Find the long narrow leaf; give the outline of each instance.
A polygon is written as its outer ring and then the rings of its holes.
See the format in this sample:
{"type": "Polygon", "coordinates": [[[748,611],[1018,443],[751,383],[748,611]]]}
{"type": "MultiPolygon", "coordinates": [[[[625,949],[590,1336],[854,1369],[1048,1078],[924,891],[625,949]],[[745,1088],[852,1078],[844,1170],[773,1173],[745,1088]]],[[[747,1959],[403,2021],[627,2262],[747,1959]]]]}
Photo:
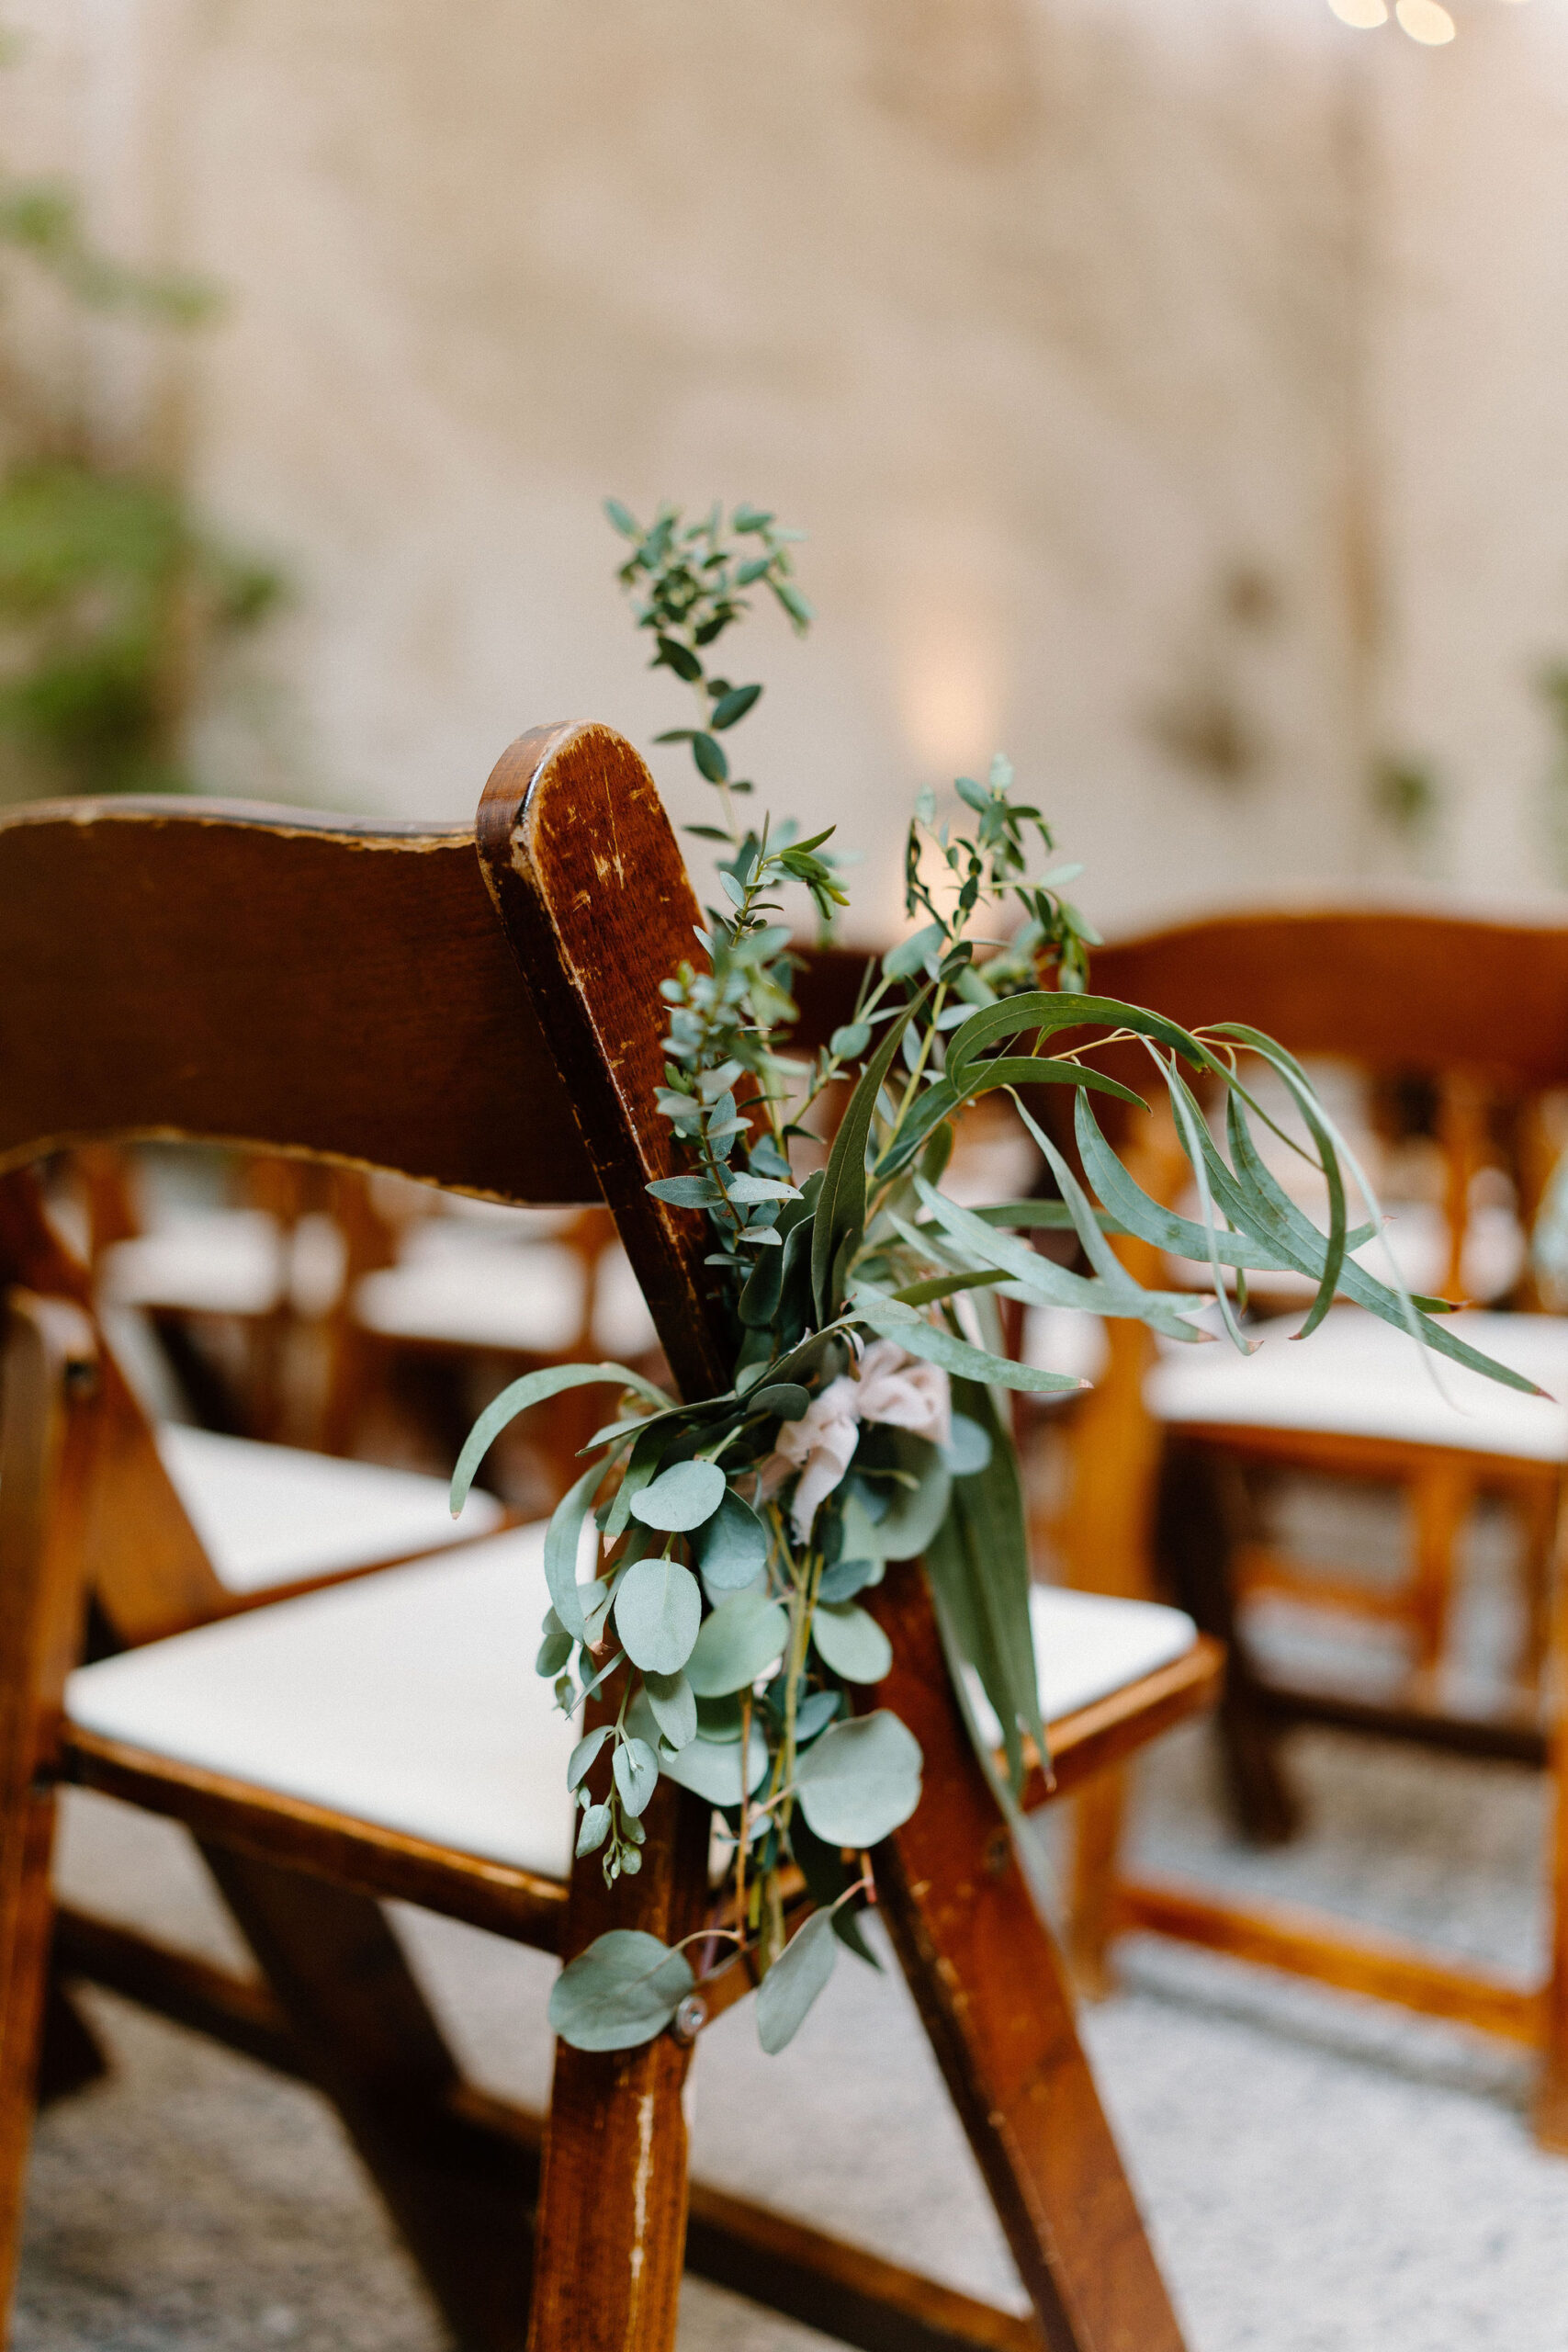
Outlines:
{"type": "Polygon", "coordinates": [[[928,991],[922,990],[890,1024],[877,1053],[863,1069],[839,1128],[816,1203],[811,1262],[813,1294],[819,1323],[826,1324],[838,1303],[830,1295],[834,1269],[846,1238],[864,1227],[866,1208],[866,1148],[876,1102],[907,1025],[928,991]]]}
{"type": "Polygon", "coordinates": [[[596,1384],[614,1385],[634,1391],[660,1408],[671,1408],[672,1401],[666,1393],[632,1370],[615,1363],[557,1365],[531,1374],[508,1385],[478,1418],[461,1450],[451,1481],[450,1504],[454,1517],[462,1510],[483,1456],[501,1431],[529,1408],[573,1387],[596,1384]]]}
{"type": "MultiPolygon", "coordinates": [[[[1206,1254],[1206,1236],[1203,1227],[1163,1206],[1138,1184],[1108,1145],[1088,1102],[1081,1096],[1075,1107],[1076,1134],[1086,1173],[1111,1215],[1102,1221],[1110,1231],[1128,1231],[1173,1255],[1193,1260],[1206,1254]]],[[[1250,1234],[1220,1231],[1214,1235],[1217,1252],[1225,1265],[1255,1271],[1296,1272],[1297,1265],[1273,1244],[1250,1234]]],[[[1348,1250],[1359,1248],[1373,1236],[1376,1227],[1367,1223],[1347,1236],[1348,1250]]],[[[1068,1222],[1064,1204],[1060,1223],[1068,1222]]]]}
{"type": "MultiPolygon", "coordinates": [[[[1213,1146],[1205,1130],[1208,1173],[1218,1197],[1235,1220],[1260,1227],[1292,1261],[1296,1271],[1315,1281],[1320,1276],[1325,1238],[1285,1193],[1253,1148],[1247,1171],[1251,1190],[1246,1193],[1213,1146]]],[[[1410,1334],[1432,1351],[1527,1395],[1546,1395],[1536,1384],[1459,1339],[1351,1260],[1347,1260],[1340,1277],[1340,1293],[1393,1327],[1410,1334]]]]}
{"type": "Polygon", "coordinates": [[[1240,1353],[1250,1355],[1258,1343],[1247,1340],[1240,1331],[1221,1272],[1218,1246],[1219,1227],[1215,1216],[1207,1162],[1212,1141],[1199,1105],[1179,1073],[1174,1054],[1168,1064],[1161,1064],[1183,1148],[1191,1165],[1199,1193],[1207,1257],[1212,1270],[1215,1299],[1228,1335],[1240,1353]]]}
{"type": "Polygon", "coordinates": [[[976,1216],[917,1178],[916,1190],[925,1206],[968,1256],[971,1263],[1003,1269],[1039,1303],[1141,1320],[1176,1340],[1190,1340],[1195,1337],[1192,1326],[1184,1319],[1208,1304],[1197,1294],[1146,1292],[1119,1265],[1114,1279],[1086,1278],[1059,1266],[1012,1236],[983,1225],[976,1216]]]}
{"type": "Polygon", "coordinates": [[[1216,1068],[1214,1057],[1206,1046],[1180,1025],[1155,1012],[1113,999],[1033,990],[983,1008],[953,1033],[947,1046],[946,1072],[956,1086],[963,1083],[969,1067],[987,1047],[1005,1037],[1024,1033],[1051,1034],[1076,1027],[1099,1025],[1123,1029],[1161,1043],[1201,1069],[1216,1068]]]}
{"type": "Polygon", "coordinates": [[[851,1303],[852,1315],[883,1336],[896,1339],[907,1351],[940,1365],[949,1373],[972,1380],[1039,1394],[1060,1394],[1082,1390],[1088,1384],[1073,1376],[1045,1371],[980,1350],[888,1295],[863,1283],[858,1286],[851,1303]]]}

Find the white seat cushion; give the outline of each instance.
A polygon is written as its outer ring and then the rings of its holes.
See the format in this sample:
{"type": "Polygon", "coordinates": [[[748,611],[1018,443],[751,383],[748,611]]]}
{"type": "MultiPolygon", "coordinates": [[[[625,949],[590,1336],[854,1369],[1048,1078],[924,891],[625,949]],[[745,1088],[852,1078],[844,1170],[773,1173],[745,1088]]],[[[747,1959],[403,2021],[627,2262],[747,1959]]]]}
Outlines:
{"type": "Polygon", "coordinates": [[[397,1265],[365,1276],[355,1293],[355,1314],[366,1328],[395,1339],[554,1356],[569,1353],[579,1347],[615,1357],[636,1356],[655,1344],[654,1328],[625,1253],[617,1247],[605,1250],[598,1261],[592,1330],[583,1332],[584,1275],[581,1259],[563,1243],[546,1241],[521,1244],[442,1219],[419,1231],[409,1252],[397,1265]]]}
{"type": "MultiPolygon", "coordinates": [[[[1088,1593],[1059,1586],[1034,1585],[1030,1601],[1043,1717],[1048,1726],[1185,1656],[1197,1640],[1197,1627],[1186,1613],[1162,1604],[1088,1593]]],[[[995,1747],[1001,1744],[1001,1728],[972,1668],[965,1676],[978,1727],[995,1747]]]]}
{"type": "Polygon", "coordinates": [[[276,1218],[260,1210],[187,1211],[166,1226],[114,1245],[104,1252],[97,1275],[102,1294],[109,1304],[246,1317],[263,1316],[275,1311],[282,1300],[288,1271],[283,1235],[276,1218]]]}
{"type": "MultiPolygon", "coordinates": [[[[576,1734],[531,1666],[545,1602],[542,1525],[501,1534],[457,1553],[218,1623],[75,1671],[68,1680],[66,1712],[77,1727],[473,1854],[559,1878],[568,1871],[573,1815],[563,1775],[576,1734]]],[[[1031,1597],[1044,1714],[1055,1720],[1181,1656],[1196,1638],[1191,1620],[1168,1608],[1039,1587],[1031,1597]]]]}
{"type": "Polygon", "coordinates": [[[1568,1317],[1473,1312],[1443,1318],[1444,1328],[1540,1384],[1548,1396],[1529,1397],[1427,1352],[1402,1332],[1352,1305],[1340,1305],[1309,1340],[1290,1343],[1304,1317],[1298,1314],[1266,1321],[1248,1334],[1262,1343],[1246,1359],[1226,1340],[1205,1346],[1171,1345],[1150,1372],[1145,1392],[1151,1410],[1166,1422],[1245,1425],[1382,1438],[1538,1460],[1568,1461],[1568,1317]]]}
{"type": "Polygon", "coordinates": [[[489,1532],[502,1517],[502,1506],[485,1492],[472,1492],[458,1521],[450,1516],[447,1483],[439,1478],[164,1423],[156,1433],[160,1454],[221,1583],[231,1592],[249,1593],[308,1577],[425,1553],[489,1532]]]}
{"type": "Polygon", "coordinates": [[[564,1774],[576,1735],[532,1664],[546,1600],[542,1525],[506,1532],[453,1554],[212,1624],[74,1671],[67,1682],[67,1714],[80,1728],[469,1853],[561,1879],[569,1868],[572,1814],[564,1774]]]}

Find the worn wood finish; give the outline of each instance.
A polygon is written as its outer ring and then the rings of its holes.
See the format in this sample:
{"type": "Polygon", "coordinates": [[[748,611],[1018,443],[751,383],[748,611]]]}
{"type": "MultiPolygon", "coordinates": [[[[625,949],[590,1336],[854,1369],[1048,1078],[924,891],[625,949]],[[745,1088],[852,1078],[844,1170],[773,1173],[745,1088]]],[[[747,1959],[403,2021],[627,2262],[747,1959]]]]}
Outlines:
{"type": "Polygon", "coordinates": [[[1181,2336],[1077,2037],[1065,1973],[971,1748],[953,1691],[924,1577],[907,1573],[878,1589],[873,1606],[894,1644],[894,1667],[874,1695],[913,1729],[925,1757],[924,1793],[917,1814],[874,1855],[879,1898],[929,2035],[1052,2352],[1180,2352],[1181,2336]]]}
{"type": "Polygon", "coordinates": [[[717,1393],[728,1386],[728,1362],[703,1216],[650,1198],[645,1186],[678,1169],[669,1123],[659,1116],[654,1097],[664,1077],[658,988],[682,960],[700,959],[694,933],[702,915],[651,777],[633,749],[607,728],[581,725],[540,730],[519,740],[496,765],[479,806],[477,836],[481,867],[571,1100],[588,1157],[615,1220],[678,1385],[688,1396],[717,1393]]]}
{"type": "Polygon", "coordinates": [[[116,1136],[166,1136],[264,1145],[394,1170],[457,1189],[511,1199],[580,1202],[597,1195],[557,1072],[488,904],[468,827],[360,826],[332,817],[216,802],[126,799],[42,804],[0,813],[0,1161],[22,1162],[51,1148],[116,1136]]]}
{"type": "Polygon", "coordinates": [[[1240,1907],[1211,1901],[1184,1887],[1129,1880],[1118,1889],[1117,1908],[1122,1927],[1170,1936],[1212,1950],[1529,2044],[1540,2040],[1543,2002],[1540,1991],[1476,1970],[1436,1962],[1422,1948],[1366,1930],[1351,1930],[1332,1917],[1292,1906],[1240,1907]]]}
{"type": "MultiPolygon", "coordinates": [[[[484,876],[570,1097],[588,1156],[642,1287],[677,1385],[689,1396],[727,1387],[728,1353],[706,1254],[705,1220],[649,1197],[646,1185],[676,1167],[670,1129],[655,1107],[663,1060],[655,1008],[660,982],[692,955],[699,913],[676,842],[646,768],[627,743],[604,727],[544,729],[513,746],[491,777],[479,810],[477,842],[484,876]]],[[[672,2352],[685,2226],[686,2132],[682,2093],[691,2052],[667,2035],[637,2051],[590,2054],[558,2042],[538,2217],[531,2352],[672,2352]]],[[[561,1949],[568,1961],[608,1927],[641,1928],[671,1942],[701,1925],[706,1907],[707,1812],[684,1792],[662,1783],[649,1812],[641,1873],[607,1892],[597,1857],[574,1866],[561,1949]]]]}
{"type": "Polygon", "coordinates": [[[82,1610],[80,1498],[89,1474],[96,1421],[85,1386],[93,1375],[96,1352],[91,1327],[75,1305],[14,1290],[9,1304],[3,1366],[5,1411],[0,1441],[0,2345],[5,2339],[21,2222],[26,2165],[44,2013],[52,1917],[50,1873],[55,1809],[54,1781],[65,1678],[79,1651],[82,1610]]]}

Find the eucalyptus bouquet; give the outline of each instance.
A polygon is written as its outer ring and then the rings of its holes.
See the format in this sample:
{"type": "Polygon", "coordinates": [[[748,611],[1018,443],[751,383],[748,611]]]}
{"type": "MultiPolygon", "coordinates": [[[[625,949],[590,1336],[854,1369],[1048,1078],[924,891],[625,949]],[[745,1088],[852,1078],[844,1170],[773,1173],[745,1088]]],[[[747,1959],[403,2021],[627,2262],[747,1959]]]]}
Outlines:
{"type": "MultiPolygon", "coordinates": [[[[887,1638],[861,1599],[900,1562],[923,1562],[957,1692],[1003,1811],[1014,1821],[1030,1753],[1046,1757],[1029,1611],[1030,1563],[1006,1392],[1066,1393],[1083,1384],[1006,1354],[998,1299],[1137,1318],[1173,1342],[1209,1341],[1208,1308],[1240,1350],[1247,1272],[1306,1273],[1317,1286],[1303,1337],[1342,1293],[1452,1360],[1529,1390],[1432,1319],[1446,1306],[1377,1280],[1350,1256],[1377,1228],[1371,1189],[1293,1057],[1242,1023],[1190,1032],[1156,1012],[1085,992],[1092,932],[1062,889],[1078,869],[1049,866],[1053,835],[998,757],[987,781],[956,780],[963,820],[939,827],[930,795],[917,806],[905,856],[910,935],[866,967],[853,1016],[810,1061],[789,1054],[794,961],[779,892],[804,884],[826,922],[846,898],[827,839],[736,813],[751,785],[732,775],[724,739],[762,692],[710,672],[711,650],[762,586],[801,631],[812,616],[792,579],[791,535],[752,508],[688,525],[669,509],[647,530],[614,503],[609,516],[632,547],[620,576],[664,666],[694,689],[697,723],[673,731],[719,797],[717,888],[693,960],[667,978],[666,1084],[659,1099],[687,1169],[649,1189],[706,1216],[733,1339],[733,1381],[724,1395],[680,1403],[625,1366],[570,1366],[532,1374],[505,1390],[474,1427],[454,1476],[456,1508],[501,1427],[561,1386],[596,1379],[619,1386],[622,1405],[550,1521],[544,1555],[550,1598],[537,1662],[569,1715],[599,1690],[615,1702],[570,1758],[579,1857],[599,1852],[608,1881],[640,1869],[644,1812],[662,1774],[710,1805],[725,1871],[699,1943],[752,1953],[762,2046],[783,2048],[829,1977],[840,1941],[869,1958],[857,1917],[873,1893],[867,1850],[909,1818],[920,1800],[921,1754],[911,1732],[871,1698],[892,1661],[887,1638]],[[1095,1057],[1132,1040],[1143,1049],[1191,1168],[1201,1216],[1178,1216],[1140,1187],[1104,1136],[1095,1098],[1142,1101],[1095,1057]],[[967,1208],[942,1190],[958,1121],[980,1096],[1005,1093],[1049,1168],[1057,1195],[967,1208]],[[1243,1054],[1272,1069],[1296,1107],[1328,1193],[1328,1231],[1319,1230],[1282,1189],[1256,1147],[1243,1054]],[[1209,1266],[1213,1294],[1145,1289],[1115,1254],[1118,1233],[1209,1266]],[[1080,1176],[1024,1099],[1045,1086],[1069,1089],[1080,1176]],[[844,1102],[827,1161],[797,1182],[826,1098],[844,1102]],[[783,1883],[793,1863],[816,1906],[787,1941],[783,1883]],[[972,1673],[1001,1729],[1002,1766],[974,1720],[972,1673]],[[1029,1238],[1041,1228],[1073,1237],[1075,1264],[1041,1253],[1029,1238]],[[1347,1176],[1363,1194],[1372,1223],[1348,1225],[1347,1176]]],[[[549,2009],[558,2033],[587,2050],[632,2046],[663,2030],[697,1983],[686,1953],[638,1930],[611,1930],[562,1971],[549,2009]]]]}

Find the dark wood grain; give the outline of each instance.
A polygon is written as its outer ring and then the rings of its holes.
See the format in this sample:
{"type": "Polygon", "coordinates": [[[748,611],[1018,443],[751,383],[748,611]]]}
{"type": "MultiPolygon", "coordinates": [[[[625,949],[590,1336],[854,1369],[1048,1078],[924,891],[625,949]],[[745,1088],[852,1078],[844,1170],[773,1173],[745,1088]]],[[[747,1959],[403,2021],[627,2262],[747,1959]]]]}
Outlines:
{"type": "Polygon", "coordinates": [[[130,1136],[197,1136],[315,1152],[504,1199],[574,1202],[597,1196],[558,1076],[487,899],[467,824],[442,831],[353,825],[297,811],[253,811],[212,803],[97,800],[0,811],[0,1161],[21,1162],[58,1145],[130,1136]]]}

